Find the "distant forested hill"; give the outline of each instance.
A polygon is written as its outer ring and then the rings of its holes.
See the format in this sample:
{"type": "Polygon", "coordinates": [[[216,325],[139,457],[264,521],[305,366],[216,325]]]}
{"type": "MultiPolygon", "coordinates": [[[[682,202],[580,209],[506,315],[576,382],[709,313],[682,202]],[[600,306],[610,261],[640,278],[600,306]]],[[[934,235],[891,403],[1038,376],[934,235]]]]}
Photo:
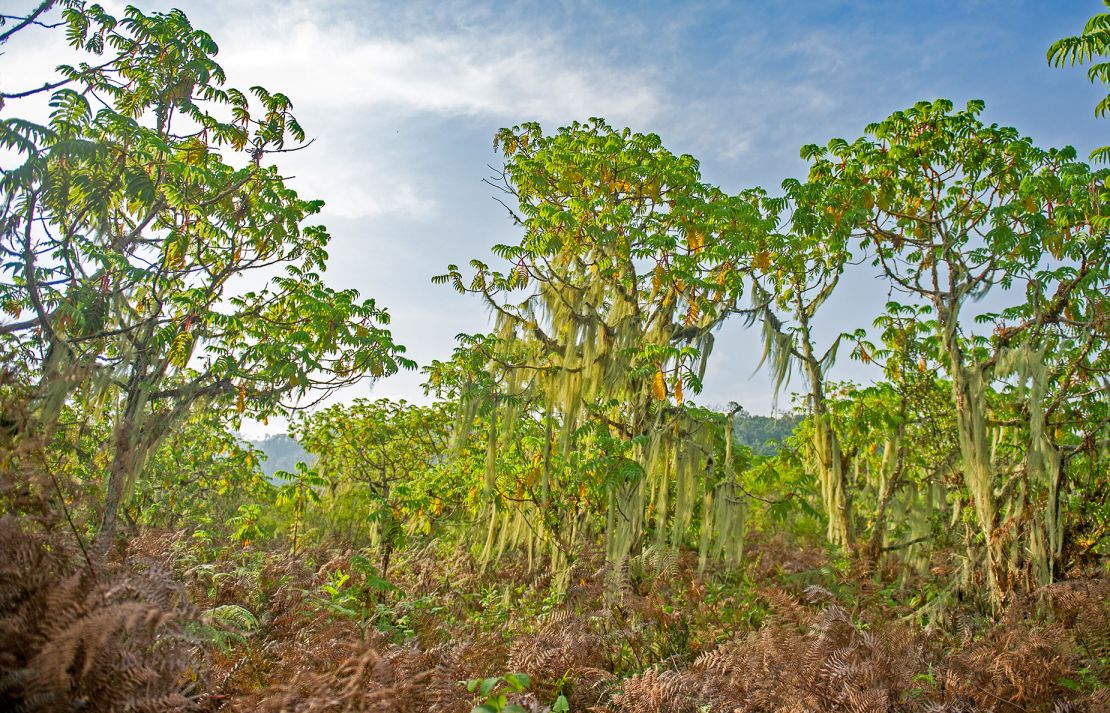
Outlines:
{"type": "Polygon", "coordinates": [[[311,457],[298,442],[285,433],[271,435],[261,440],[248,442],[263,452],[266,456],[261,466],[266,476],[271,477],[278,471],[284,471],[293,472],[297,462],[310,462],[311,457]]]}
{"type": "Polygon", "coordinates": [[[790,436],[797,424],[802,420],[801,416],[794,414],[782,414],[775,416],[754,415],[742,410],[736,414],[734,424],[734,438],[737,443],[749,446],[754,454],[768,456],[778,453],[781,441],[790,436]]]}

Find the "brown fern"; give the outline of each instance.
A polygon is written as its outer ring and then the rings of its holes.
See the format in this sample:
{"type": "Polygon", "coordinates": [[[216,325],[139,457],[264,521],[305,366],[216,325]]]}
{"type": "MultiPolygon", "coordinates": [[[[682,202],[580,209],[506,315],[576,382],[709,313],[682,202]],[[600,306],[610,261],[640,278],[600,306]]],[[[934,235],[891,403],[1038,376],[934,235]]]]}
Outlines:
{"type": "Polygon", "coordinates": [[[18,711],[163,711],[192,709],[193,700],[182,685],[189,643],[181,628],[191,611],[180,588],[158,568],[144,571],[90,569],[87,564],[74,565],[63,542],[29,533],[15,517],[7,515],[0,519],[0,653],[0,709],[18,711]]]}

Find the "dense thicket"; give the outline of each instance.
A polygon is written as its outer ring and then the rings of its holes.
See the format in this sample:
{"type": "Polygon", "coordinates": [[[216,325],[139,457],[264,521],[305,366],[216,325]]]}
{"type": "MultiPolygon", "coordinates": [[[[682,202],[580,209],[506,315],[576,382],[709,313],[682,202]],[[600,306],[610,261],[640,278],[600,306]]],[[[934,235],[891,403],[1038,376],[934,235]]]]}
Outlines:
{"type": "MultiPolygon", "coordinates": [[[[704,180],[695,157],[670,153],[659,138],[592,119],[550,131],[530,122],[497,133],[503,164],[492,179],[520,237],[436,278],[491,310],[490,332],[460,335],[453,355],[424,367],[427,404],[363,399],[322,407],[318,401],[337,388],[412,367],[377,304],[323,283],[328,232],[307,223],[322,204],[296,195],[273,162],[306,138],[284,94],[228,86],[212,39],[179,12],[107,14],[99,5],[48,2],[0,26],[0,46],[35,31],[65,32],[77,59],[48,84],[2,94],[0,190],[0,348],[5,356],[0,419],[0,703],[15,710],[277,710],[928,711],[1105,710],[1110,679],[1110,349],[1110,171],[983,119],[983,103],[921,102],[864,127],[859,138],[803,147],[807,176],[732,194],[704,180]],[[793,390],[795,411],[776,420],[696,403],[718,329],[754,329],[775,391],[793,390]],[[279,467],[234,432],[244,417],[290,416],[290,435],[306,454],[279,467]],[[825,341],[830,298],[863,277],[885,285],[889,298],[825,341]],[[872,363],[877,378],[861,385],[835,379],[838,358],[872,363]],[[34,100],[50,102],[46,123],[28,120],[34,100]]],[[[1108,15],[1049,49],[1052,63],[1095,61],[1089,77],[1105,82],[1108,15]]]]}

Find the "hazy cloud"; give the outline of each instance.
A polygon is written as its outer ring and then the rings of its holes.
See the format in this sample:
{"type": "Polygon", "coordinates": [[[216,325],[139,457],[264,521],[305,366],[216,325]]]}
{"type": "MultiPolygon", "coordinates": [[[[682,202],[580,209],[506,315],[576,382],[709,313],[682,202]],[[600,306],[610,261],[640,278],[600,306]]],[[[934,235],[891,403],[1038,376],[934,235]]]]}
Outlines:
{"type": "Polygon", "coordinates": [[[598,115],[655,117],[661,105],[645,68],[632,70],[605,65],[571,48],[556,34],[464,30],[442,31],[400,39],[369,34],[343,22],[322,23],[314,18],[279,22],[262,35],[253,27],[232,25],[222,42],[221,62],[238,75],[269,79],[300,104],[342,111],[428,112],[445,115],[485,115],[555,121],[598,115]]]}

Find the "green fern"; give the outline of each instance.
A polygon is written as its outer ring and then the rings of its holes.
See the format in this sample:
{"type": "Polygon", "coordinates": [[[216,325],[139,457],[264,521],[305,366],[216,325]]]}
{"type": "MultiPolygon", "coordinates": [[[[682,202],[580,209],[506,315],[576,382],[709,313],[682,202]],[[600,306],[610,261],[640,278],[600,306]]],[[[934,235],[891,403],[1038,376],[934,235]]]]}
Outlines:
{"type": "Polygon", "coordinates": [[[249,634],[259,628],[259,622],[255,615],[243,606],[231,604],[214,607],[204,611],[199,624],[192,633],[201,640],[212,644],[224,651],[229,651],[233,645],[245,643],[249,634]]]}

